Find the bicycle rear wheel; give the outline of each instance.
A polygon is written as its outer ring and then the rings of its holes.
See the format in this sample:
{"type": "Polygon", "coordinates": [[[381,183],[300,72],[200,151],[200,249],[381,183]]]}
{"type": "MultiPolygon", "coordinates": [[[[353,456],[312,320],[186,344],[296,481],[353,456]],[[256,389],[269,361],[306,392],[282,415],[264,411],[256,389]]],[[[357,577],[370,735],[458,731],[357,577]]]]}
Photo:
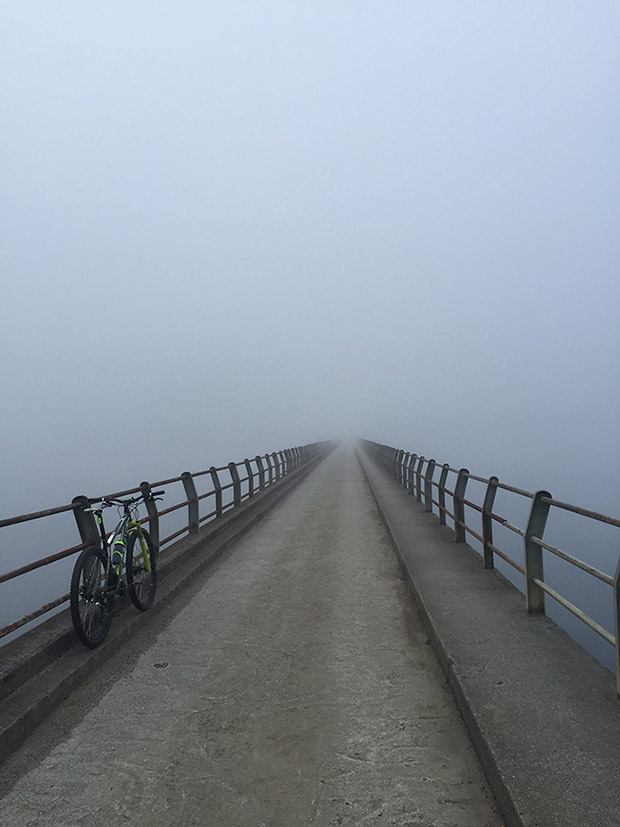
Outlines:
{"type": "Polygon", "coordinates": [[[126,569],[128,590],[131,599],[138,611],[145,611],[152,605],[156,591],[157,579],[156,561],[153,543],[147,531],[141,529],[142,543],[138,531],[134,529],[131,533],[128,544],[126,569]]]}
{"type": "Polygon", "coordinates": [[[74,568],[71,581],[70,594],[71,615],[76,634],[82,643],[90,648],[94,648],[102,643],[108,633],[112,617],[109,610],[106,577],[106,555],[98,548],[93,546],[86,549],[79,556],[74,568]]]}

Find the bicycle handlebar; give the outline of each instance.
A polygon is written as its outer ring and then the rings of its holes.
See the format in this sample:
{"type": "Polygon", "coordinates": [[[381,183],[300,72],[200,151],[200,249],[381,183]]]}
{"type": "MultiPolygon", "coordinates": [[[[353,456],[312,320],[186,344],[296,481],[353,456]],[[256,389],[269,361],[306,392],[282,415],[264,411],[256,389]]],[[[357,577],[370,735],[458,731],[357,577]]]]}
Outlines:
{"type": "Polygon", "coordinates": [[[146,502],[156,498],[156,497],[165,493],[165,490],[151,492],[149,495],[141,494],[135,497],[120,498],[104,497],[98,502],[104,507],[110,507],[114,505],[121,506],[128,504],[134,504],[140,502],[146,502]]]}

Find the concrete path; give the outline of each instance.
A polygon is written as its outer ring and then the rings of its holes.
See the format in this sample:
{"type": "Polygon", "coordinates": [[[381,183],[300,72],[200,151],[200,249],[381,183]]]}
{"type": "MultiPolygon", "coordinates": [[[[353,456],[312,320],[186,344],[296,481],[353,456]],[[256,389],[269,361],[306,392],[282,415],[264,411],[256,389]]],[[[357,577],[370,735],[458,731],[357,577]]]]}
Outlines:
{"type": "Polygon", "coordinates": [[[29,742],[2,766],[0,822],[8,827],[62,825],[215,825],[222,827],[293,827],[297,825],[394,825],[414,827],[499,827],[501,822],[476,757],[432,651],[353,449],[344,446],[329,456],[283,503],[205,574],[171,616],[160,622],[150,640],[137,638],[55,714],[29,742]]]}

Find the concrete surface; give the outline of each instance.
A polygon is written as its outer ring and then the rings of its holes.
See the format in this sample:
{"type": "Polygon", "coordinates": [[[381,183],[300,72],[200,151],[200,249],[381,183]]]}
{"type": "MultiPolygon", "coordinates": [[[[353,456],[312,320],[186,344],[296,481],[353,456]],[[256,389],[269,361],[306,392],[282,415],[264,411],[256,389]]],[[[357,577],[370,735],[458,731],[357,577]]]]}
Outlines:
{"type": "Polygon", "coordinates": [[[414,592],[429,635],[489,779],[507,827],[620,827],[620,706],[616,694],[614,677],[546,616],[528,616],[522,594],[497,572],[483,570],[481,557],[463,544],[455,544],[453,532],[439,525],[437,516],[429,513],[366,453],[359,453],[365,472],[414,592]]]}
{"type": "Polygon", "coordinates": [[[159,615],[155,624],[140,632],[52,714],[0,769],[1,823],[11,827],[64,825],[217,825],[221,827],[292,827],[296,825],[380,825],[406,827],[499,827],[501,822],[475,754],[414,605],[353,449],[344,447],[327,457],[285,501],[203,574],[198,576],[190,592],[159,615]]]}

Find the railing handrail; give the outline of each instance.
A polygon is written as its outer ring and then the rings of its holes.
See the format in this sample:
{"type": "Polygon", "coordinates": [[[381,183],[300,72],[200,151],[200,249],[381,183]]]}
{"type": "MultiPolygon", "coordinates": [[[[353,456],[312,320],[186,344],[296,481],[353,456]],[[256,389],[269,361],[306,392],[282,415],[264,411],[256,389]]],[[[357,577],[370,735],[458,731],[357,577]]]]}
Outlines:
{"type": "Polygon", "coordinates": [[[74,510],[79,506],[72,503],[65,505],[30,513],[20,515],[10,518],[0,520],[0,528],[6,527],[17,524],[61,513],[74,510]]]}
{"type": "Polygon", "coordinates": [[[555,507],[578,514],[578,515],[583,516],[618,527],[620,527],[620,520],[607,515],[577,506],[559,501],[552,498],[542,497],[543,501],[555,507]]]}

